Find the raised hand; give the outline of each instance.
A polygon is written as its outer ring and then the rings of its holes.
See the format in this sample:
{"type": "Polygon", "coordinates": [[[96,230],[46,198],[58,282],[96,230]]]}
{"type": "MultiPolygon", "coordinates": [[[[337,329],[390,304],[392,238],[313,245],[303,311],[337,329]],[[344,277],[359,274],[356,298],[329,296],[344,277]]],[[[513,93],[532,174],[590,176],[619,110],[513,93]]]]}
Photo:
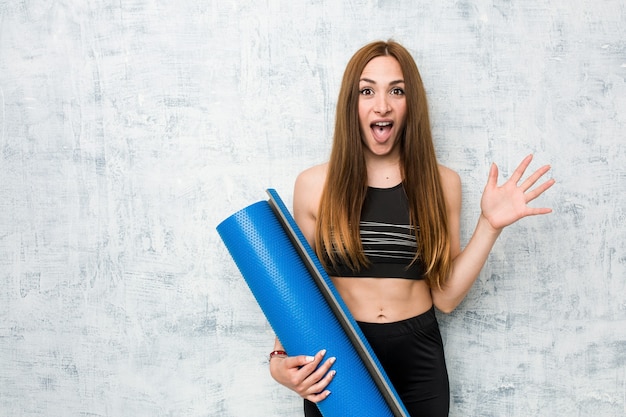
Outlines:
{"type": "Polygon", "coordinates": [[[527,204],[541,195],[555,183],[555,179],[550,179],[535,188],[531,189],[550,169],[550,165],[545,165],[538,169],[524,181],[518,185],[527,168],[534,157],[530,154],[519,165],[508,180],[501,186],[497,186],[498,174],[498,168],[494,162],[491,167],[487,184],[483,192],[481,203],[482,214],[493,228],[499,230],[527,216],[546,214],[553,212],[550,208],[531,208],[527,204]]]}

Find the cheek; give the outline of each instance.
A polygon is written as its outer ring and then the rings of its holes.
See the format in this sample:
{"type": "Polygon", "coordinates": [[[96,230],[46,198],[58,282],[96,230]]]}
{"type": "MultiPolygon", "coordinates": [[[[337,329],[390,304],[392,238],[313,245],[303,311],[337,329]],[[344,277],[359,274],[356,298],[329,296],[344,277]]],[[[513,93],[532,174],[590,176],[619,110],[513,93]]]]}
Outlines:
{"type": "Polygon", "coordinates": [[[359,121],[363,120],[367,113],[366,104],[361,101],[359,101],[358,108],[359,121]]]}
{"type": "Polygon", "coordinates": [[[358,113],[360,127],[361,126],[364,130],[367,124],[368,126],[367,111],[360,106],[359,105],[358,113]]]}
{"type": "Polygon", "coordinates": [[[400,115],[401,121],[403,124],[406,119],[406,115],[407,109],[406,102],[404,102],[398,107],[397,112],[400,115]]]}

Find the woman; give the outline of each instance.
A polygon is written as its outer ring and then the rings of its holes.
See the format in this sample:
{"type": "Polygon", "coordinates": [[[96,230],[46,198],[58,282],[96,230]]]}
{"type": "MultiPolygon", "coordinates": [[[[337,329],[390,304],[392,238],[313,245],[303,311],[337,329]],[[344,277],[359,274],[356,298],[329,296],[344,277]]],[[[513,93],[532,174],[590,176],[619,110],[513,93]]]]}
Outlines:
{"type": "MultiPolygon", "coordinates": [[[[333,145],[328,163],[307,169],[297,177],[294,192],[294,218],[326,268],[340,294],[371,345],[411,416],[448,416],[449,389],[442,342],[433,307],[449,313],[463,300],[477,277],[495,241],[504,227],[526,216],[550,213],[548,208],[531,208],[526,205],[554,184],[552,179],[533,189],[529,190],[550,168],[544,165],[518,186],[533,156],[526,157],[504,185],[497,187],[498,169],[492,164],[481,202],[481,214],[472,238],[464,249],[460,248],[461,181],[455,172],[437,163],[431,133],[425,92],[416,64],[406,49],[396,42],[373,42],[363,47],[352,57],[345,71],[338,100],[333,145]]],[[[332,368],[335,358],[324,358],[325,350],[313,356],[288,356],[277,339],[269,362],[272,377],[305,398],[305,416],[321,416],[314,403],[322,401],[330,394],[327,386],[335,375],[332,368]]]]}

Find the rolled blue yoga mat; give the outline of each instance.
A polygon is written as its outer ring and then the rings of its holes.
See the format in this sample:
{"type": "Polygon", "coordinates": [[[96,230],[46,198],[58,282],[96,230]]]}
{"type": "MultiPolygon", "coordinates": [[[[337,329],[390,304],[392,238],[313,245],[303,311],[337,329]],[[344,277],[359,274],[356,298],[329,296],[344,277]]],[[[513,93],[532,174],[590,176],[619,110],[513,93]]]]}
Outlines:
{"type": "Polygon", "coordinates": [[[327,349],[326,359],[333,356],[338,359],[332,367],[337,373],[328,388],[333,393],[317,405],[324,417],[405,417],[409,416],[366,340],[321,265],[318,259],[304,238],[292,217],[275,190],[269,189],[269,200],[255,203],[237,212],[218,225],[217,230],[258,303],[277,336],[290,355],[312,355],[322,349],[327,349]]]}

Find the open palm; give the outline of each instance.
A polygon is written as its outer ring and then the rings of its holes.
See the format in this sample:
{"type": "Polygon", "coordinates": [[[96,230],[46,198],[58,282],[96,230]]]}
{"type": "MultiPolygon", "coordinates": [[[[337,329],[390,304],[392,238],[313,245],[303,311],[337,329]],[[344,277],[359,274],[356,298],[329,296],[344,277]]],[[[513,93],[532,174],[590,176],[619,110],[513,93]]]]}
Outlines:
{"type": "Polygon", "coordinates": [[[532,208],[526,204],[535,199],[548,189],[556,182],[551,178],[532,190],[530,189],[549,171],[550,166],[546,165],[538,169],[524,181],[518,185],[533,157],[529,155],[519,165],[508,180],[500,186],[497,185],[498,175],[498,167],[492,163],[487,184],[483,192],[481,203],[482,214],[496,230],[510,225],[520,219],[528,216],[546,214],[551,212],[551,208],[532,208]]]}

